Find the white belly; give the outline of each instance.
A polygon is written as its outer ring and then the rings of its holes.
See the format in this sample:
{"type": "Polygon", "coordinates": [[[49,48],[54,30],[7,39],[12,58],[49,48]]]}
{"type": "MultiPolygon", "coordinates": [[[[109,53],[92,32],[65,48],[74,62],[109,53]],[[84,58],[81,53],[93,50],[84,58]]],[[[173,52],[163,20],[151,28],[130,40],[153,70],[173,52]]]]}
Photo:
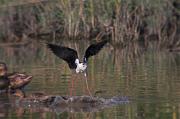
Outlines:
{"type": "Polygon", "coordinates": [[[86,63],[85,66],[83,63],[79,63],[77,66],[76,71],[76,73],[83,72],[84,72],[87,67],[86,63]]]}

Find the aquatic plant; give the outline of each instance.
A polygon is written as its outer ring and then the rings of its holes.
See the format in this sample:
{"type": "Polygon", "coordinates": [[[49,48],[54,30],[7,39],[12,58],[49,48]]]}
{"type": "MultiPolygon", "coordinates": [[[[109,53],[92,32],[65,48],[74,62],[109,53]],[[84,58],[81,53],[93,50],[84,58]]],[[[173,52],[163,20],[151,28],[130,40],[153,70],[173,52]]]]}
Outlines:
{"type": "Polygon", "coordinates": [[[136,1],[130,0],[110,0],[101,0],[97,1],[93,0],[79,0],[75,1],[71,0],[63,0],[45,1],[39,0],[35,2],[33,1],[27,1],[19,0],[18,2],[10,1],[2,1],[0,4],[0,15],[1,13],[0,22],[0,41],[10,41],[15,42],[19,41],[24,38],[29,37],[36,37],[41,38],[52,39],[56,39],[60,37],[66,37],[70,39],[94,39],[92,38],[101,39],[104,35],[112,37],[112,44],[117,45],[124,47],[133,42],[143,42],[144,46],[148,47],[149,42],[154,41],[158,41],[158,48],[166,47],[167,48],[178,47],[180,43],[179,38],[179,18],[180,18],[178,13],[179,9],[179,4],[177,0],[166,1],[164,0],[158,0],[154,1],[148,0],[147,1],[141,0],[136,1]]]}

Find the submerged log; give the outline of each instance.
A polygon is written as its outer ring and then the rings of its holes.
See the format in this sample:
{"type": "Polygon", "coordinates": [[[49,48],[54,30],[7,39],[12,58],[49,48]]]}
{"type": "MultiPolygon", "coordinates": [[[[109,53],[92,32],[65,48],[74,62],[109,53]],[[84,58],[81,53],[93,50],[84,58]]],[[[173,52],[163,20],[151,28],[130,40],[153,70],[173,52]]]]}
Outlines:
{"type": "Polygon", "coordinates": [[[110,98],[106,99],[104,98],[85,96],[68,96],[50,95],[39,94],[35,93],[37,94],[24,98],[20,98],[16,100],[16,104],[14,104],[18,107],[31,108],[31,109],[44,108],[48,109],[50,111],[54,110],[60,112],[92,112],[97,111],[101,109],[117,105],[129,103],[129,101],[127,97],[117,96],[110,98]]]}

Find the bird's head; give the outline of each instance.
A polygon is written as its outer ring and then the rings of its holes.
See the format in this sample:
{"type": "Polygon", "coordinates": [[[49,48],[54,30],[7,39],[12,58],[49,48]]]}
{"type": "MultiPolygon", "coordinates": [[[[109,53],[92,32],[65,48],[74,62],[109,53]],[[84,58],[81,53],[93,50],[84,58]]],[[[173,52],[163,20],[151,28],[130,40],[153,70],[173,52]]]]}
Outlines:
{"type": "Polygon", "coordinates": [[[0,62],[0,76],[3,76],[7,74],[7,67],[5,63],[0,62]]]}

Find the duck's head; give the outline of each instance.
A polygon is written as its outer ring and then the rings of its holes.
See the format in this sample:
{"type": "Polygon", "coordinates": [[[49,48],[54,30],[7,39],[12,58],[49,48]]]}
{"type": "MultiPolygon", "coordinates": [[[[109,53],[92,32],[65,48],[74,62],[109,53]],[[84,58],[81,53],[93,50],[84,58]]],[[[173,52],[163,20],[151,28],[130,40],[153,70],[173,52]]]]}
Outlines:
{"type": "Polygon", "coordinates": [[[7,67],[5,63],[1,62],[0,63],[0,76],[3,76],[7,74],[7,67]]]}

